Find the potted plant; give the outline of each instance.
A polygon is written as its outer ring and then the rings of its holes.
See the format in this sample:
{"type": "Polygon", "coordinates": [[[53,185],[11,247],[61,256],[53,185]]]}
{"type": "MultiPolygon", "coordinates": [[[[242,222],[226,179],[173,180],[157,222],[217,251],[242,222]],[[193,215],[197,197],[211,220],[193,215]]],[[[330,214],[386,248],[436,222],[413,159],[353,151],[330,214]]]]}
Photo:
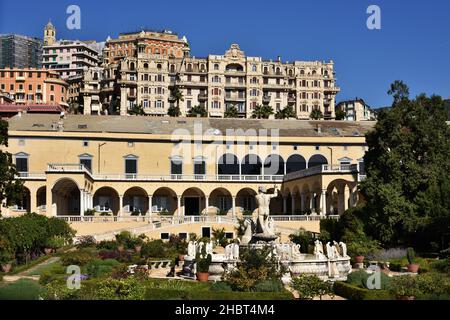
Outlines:
{"type": "Polygon", "coordinates": [[[57,249],[62,247],[65,245],[65,241],[62,237],[56,236],[52,236],[54,237],[49,238],[45,243],[44,251],[46,255],[49,255],[50,254],[57,249]]]}
{"type": "Polygon", "coordinates": [[[409,263],[407,267],[408,271],[409,272],[414,273],[418,273],[418,272],[420,265],[421,264],[416,263],[415,253],[413,248],[409,247],[408,249],[407,247],[407,258],[409,263]]]}
{"type": "Polygon", "coordinates": [[[116,240],[117,244],[118,244],[117,249],[119,252],[124,252],[125,250],[126,245],[130,243],[132,239],[131,233],[127,231],[124,231],[120,233],[115,235],[116,240]]]}
{"type": "Polygon", "coordinates": [[[14,260],[14,255],[10,250],[6,249],[0,251],[0,264],[1,270],[5,273],[11,272],[10,271],[12,267],[12,264],[14,260]]]}
{"type": "Polygon", "coordinates": [[[390,286],[390,292],[395,296],[397,300],[415,300],[418,295],[420,294],[420,290],[418,281],[416,277],[408,275],[398,276],[391,279],[390,286]]]}
{"type": "Polygon", "coordinates": [[[209,269],[211,262],[212,258],[210,254],[206,255],[206,253],[201,253],[203,254],[197,254],[196,259],[196,266],[197,274],[196,272],[197,279],[198,281],[203,282],[207,282],[209,278],[209,269]]]}

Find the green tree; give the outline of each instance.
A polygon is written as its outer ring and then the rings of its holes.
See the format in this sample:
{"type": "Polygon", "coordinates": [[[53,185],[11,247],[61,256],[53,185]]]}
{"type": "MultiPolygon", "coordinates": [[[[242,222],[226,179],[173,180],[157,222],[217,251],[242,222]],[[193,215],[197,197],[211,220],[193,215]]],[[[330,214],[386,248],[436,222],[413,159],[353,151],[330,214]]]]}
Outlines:
{"type": "Polygon", "coordinates": [[[182,93],[179,89],[180,88],[176,87],[171,91],[171,95],[170,100],[176,102],[176,105],[179,111],[179,109],[180,101],[184,101],[184,97],[182,93]]]}
{"type": "Polygon", "coordinates": [[[181,114],[180,108],[177,106],[171,105],[168,110],[167,113],[170,117],[179,117],[181,114]]]}
{"type": "Polygon", "coordinates": [[[268,119],[274,112],[272,107],[268,105],[256,105],[252,113],[252,118],[261,119],[268,119]]]}
{"type": "MultiPolygon", "coordinates": [[[[13,163],[12,155],[8,152],[0,149],[0,203],[6,199],[7,205],[13,204],[21,200],[24,192],[23,185],[23,181],[15,179],[18,173],[14,164],[13,163]]],[[[8,147],[8,122],[0,120],[0,147],[8,147]]]]}
{"type": "Polygon", "coordinates": [[[234,105],[232,106],[227,108],[224,114],[224,117],[227,118],[238,118],[239,112],[238,114],[238,109],[234,105]]]}
{"type": "Polygon", "coordinates": [[[292,106],[289,105],[284,108],[279,110],[278,110],[274,117],[277,119],[284,119],[295,118],[296,116],[295,111],[292,106]]]}
{"type": "Polygon", "coordinates": [[[198,105],[197,106],[193,106],[188,112],[188,116],[191,117],[197,117],[198,115],[201,117],[206,117],[207,115],[207,111],[204,106],[198,105]]]}
{"type": "Polygon", "coordinates": [[[340,109],[336,109],[335,114],[335,120],[344,120],[346,116],[345,110],[344,112],[343,110],[339,108],[340,109]]]}
{"type": "Polygon", "coordinates": [[[442,234],[449,231],[450,217],[450,130],[446,122],[447,114],[443,106],[443,100],[437,96],[428,97],[423,94],[410,101],[408,97],[409,88],[400,81],[396,81],[388,92],[394,97],[393,108],[379,112],[378,122],[373,130],[366,134],[368,149],[364,157],[367,177],[361,184],[361,190],[367,202],[364,209],[362,218],[370,235],[388,245],[394,245],[414,242],[418,245],[433,242],[440,243],[442,234]]]}
{"type": "Polygon", "coordinates": [[[129,109],[128,113],[131,115],[145,115],[145,113],[141,104],[134,104],[132,108],[129,109]]]}
{"type": "Polygon", "coordinates": [[[311,113],[310,114],[310,118],[314,120],[319,120],[324,118],[324,116],[322,112],[318,109],[313,109],[311,113]]]}

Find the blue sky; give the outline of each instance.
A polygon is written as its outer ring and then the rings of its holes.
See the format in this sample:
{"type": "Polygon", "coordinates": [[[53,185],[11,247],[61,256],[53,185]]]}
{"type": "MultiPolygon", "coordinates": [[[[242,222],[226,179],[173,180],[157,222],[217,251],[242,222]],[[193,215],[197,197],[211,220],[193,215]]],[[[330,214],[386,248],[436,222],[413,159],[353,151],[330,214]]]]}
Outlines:
{"type": "Polygon", "coordinates": [[[221,54],[233,43],[238,43],[247,55],[258,56],[269,59],[281,56],[284,61],[303,60],[334,60],[338,82],[342,90],[337,99],[364,98],[368,104],[377,107],[391,105],[391,99],[386,93],[391,82],[398,79],[404,80],[409,85],[413,96],[422,92],[429,94],[436,93],[450,99],[450,25],[447,20],[450,13],[450,0],[415,1],[407,0],[290,0],[264,1],[244,0],[208,1],[204,0],[138,1],[134,0],[120,1],[66,0],[14,1],[0,0],[0,33],[15,33],[42,37],[44,26],[50,18],[58,30],[57,38],[104,41],[108,35],[116,37],[119,32],[133,31],[142,27],[154,29],[169,29],[189,38],[193,56],[205,56],[209,54],[221,54]],[[81,7],[81,30],[67,30],[66,25],[66,9],[71,3],[81,7]],[[366,10],[372,3],[381,7],[382,30],[369,30],[366,26],[367,15],[366,10]]]}

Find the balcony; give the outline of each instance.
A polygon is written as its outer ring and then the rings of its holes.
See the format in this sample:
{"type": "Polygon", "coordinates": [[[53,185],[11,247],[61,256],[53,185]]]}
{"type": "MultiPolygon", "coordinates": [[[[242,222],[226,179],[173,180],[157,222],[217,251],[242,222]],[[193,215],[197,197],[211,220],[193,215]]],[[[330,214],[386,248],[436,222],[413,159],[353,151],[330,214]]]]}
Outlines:
{"type": "Polygon", "coordinates": [[[245,101],[246,99],[246,97],[242,95],[225,95],[225,101],[245,101]]]}
{"type": "Polygon", "coordinates": [[[327,174],[357,174],[358,172],[358,166],[355,164],[351,165],[322,165],[313,167],[303,170],[287,174],[284,178],[284,182],[295,180],[302,178],[311,176],[324,173],[327,174]]]}
{"type": "Polygon", "coordinates": [[[90,175],[91,175],[91,171],[86,167],[82,164],[48,164],[47,171],[47,173],[84,173],[90,175]]]}
{"type": "Polygon", "coordinates": [[[261,182],[279,182],[283,181],[283,175],[194,175],[152,175],[130,174],[94,174],[93,176],[94,180],[107,181],[180,181],[194,181],[217,182],[231,182],[238,181],[261,182]]]}
{"type": "Polygon", "coordinates": [[[198,101],[204,101],[208,100],[208,95],[206,94],[199,94],[198,97],[198,101]]]}
{"type": "Polygon", "coordinates": [[[25,81],[25,77],[23,76],[16,76],[15,80],[18,81],[25,81]]]}

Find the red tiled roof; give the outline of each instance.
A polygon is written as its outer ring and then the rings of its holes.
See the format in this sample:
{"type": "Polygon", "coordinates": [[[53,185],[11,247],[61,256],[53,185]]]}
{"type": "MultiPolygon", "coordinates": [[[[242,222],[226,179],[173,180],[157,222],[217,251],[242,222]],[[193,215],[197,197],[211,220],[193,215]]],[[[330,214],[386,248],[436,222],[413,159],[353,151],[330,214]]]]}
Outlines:
{"type": "Polygon", "coordinates": [[[5,104],[0,104],[0,113],[5,113],[18,112],[20,111],[29,113],[38,112],[54,112],[56,113],[64,111],[64,107],[63,109],[60,105],[38,104],[23,105],[5,104]]]}

